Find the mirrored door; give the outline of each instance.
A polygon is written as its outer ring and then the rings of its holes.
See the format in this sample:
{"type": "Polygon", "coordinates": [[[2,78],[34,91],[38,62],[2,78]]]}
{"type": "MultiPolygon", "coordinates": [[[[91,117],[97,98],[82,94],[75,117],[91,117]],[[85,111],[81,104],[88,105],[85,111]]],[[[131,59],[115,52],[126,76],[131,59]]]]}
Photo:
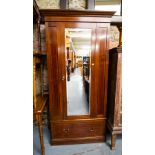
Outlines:
{"type": "Polygon", "coordinates": [[[91,81],[90,72],[91,68],[90,64],[91,56],[91,49],[92,49],[91,45],[92,33],[92,29],[82,28],[65,28],[65,55],[66,75],[66,86],[67,92],[66,90],[67,96],[67,116],[82,115],[89,115],[90,113],[90,93],[91,81]]]}

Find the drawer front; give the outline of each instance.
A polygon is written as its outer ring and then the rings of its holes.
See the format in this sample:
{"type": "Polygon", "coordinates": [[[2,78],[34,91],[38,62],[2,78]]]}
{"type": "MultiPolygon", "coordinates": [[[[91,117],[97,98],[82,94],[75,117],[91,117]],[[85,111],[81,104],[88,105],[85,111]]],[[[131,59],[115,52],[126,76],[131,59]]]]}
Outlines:
{"type": "Polygon", "coordinates": [[[52,126],[52,138],[66,138],[89,137],[99,136],[103,136],[105,132],[105,121],[98,121],[96,122],[69,122],[53,123],[52,126]]]}

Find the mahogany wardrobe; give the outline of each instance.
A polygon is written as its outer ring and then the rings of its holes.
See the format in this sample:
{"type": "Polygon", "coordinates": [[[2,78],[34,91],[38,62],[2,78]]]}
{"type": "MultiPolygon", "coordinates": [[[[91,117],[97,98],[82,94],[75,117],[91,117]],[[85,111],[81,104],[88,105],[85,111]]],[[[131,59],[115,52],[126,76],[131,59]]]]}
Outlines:
{"type": "MultiPolygon", "coordinates": [[[[109,54],[108,56],[109,44],[109,31],[111,18],[114,12],[93,11],[86,10],[82,11],[74,10],[40,10],[42,16],[45,23],[47,59],[48,67],[49,95],[49,105],[50,121],[51,143],[55,145],[64,144],[86,143],[97,142],[101,142],[105,141],[105,137],[106,121],[107,117],[106,113],[107,105],[108,64],[109,54]],[[78,106],[83,104],[81,100],[76,97],[78,96],[71,96],[78,88],[77,84],[72,90],[68,91],[69,87],[68,85],[71,84],[72,76],[78,68],[81,75],[81,79],[83,80],[82,87],[86,87],[88,84],[88,88],[86,89],[88,109],[87,113],[80,113],[73,114],[69,112],[69,102],[72,102],[72,109],[78,109],[75,104],[78,106]],[[85,48],[85,52],[89,51],[86,57],[80,57],[82,62],[80,67],[80,60],[76,51],[76,47],[75,40],[79,43],[80,41],[85,40],[81,45],[89,45],[89,47],[85,48]],[[67,76],[67,72],[68,74],[67,66],[69,66],[70,53],[67,53],[68,49],[67,45],[66,40],[69,40],[72,47],[70,45],[70,52],[74,53],[74,62],[74,66],[72,58],[71,61],[73,67],[70,71],[71,78],[69,82],[67,76]],[[83,64],[86,63],[89,65],[89,72],[88,77],[82,74],[84,69],[83,64]],[[83,31],[84,35],[81,35],[81,31],[83,31]],[[84,61],[89,58],[89,61],[84,62],[84,61]],[[70,101],[71,97],[74,100],[70,101]],[[76,37],[73,35],[77,35],[76,37]]],[[[82,54],[84,55],[84,51],[82,54]]]]}

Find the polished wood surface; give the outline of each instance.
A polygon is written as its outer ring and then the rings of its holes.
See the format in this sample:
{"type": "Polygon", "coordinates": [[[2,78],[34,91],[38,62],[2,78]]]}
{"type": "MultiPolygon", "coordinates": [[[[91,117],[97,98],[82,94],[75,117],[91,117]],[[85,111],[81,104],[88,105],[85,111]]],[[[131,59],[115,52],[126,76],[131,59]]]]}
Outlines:
{"type": "Polygon", "coordinates": [[[114,48],[109,51],[109,74],[108,91],[108,117],[107,126],[111,133],[112,138],[111,139],[111,148],[114,149],[116,144],[115,145],[116,134],[120,134],[122,131],[122,123],[121,121],[122,113],[121,109],[122,105],[122,50],[119,46],[118,48],[114,48]]]}
{"type": "Polygon", "coordinates": [[[104,119],[88,119],[86,120],[80,119],[76,120],[72,120],[56,121],[53,122],[51,127],[53,132],[51,133],[54,138],[52,139],[51,140],[51,144],[70,144],[75,143],[73,144],[80,143],[88,143],[99,142],[103,142],[105,139],[105,135],[104,137],[105,131],[105,127],[106,120],[104,119]]]}
{"type": "Polygon", "coordinates": [[[110,23],[110,18],[113,12],[103,12],[81,11],[47,10],[42,10],[41,13],[44,16],[46,28],[46,42],[47,54],[48,70],[49,92],[49,101],[51,129],[51,144],[64,144],[105,141],[106,106],[107,102],[107,92],[108,70],[108,52],[109,36],[108,38],[110,23]],[[67,100],[66,83],[66,79],[65,44],[65,28],[90,28],[92,31],[91,45],[92,43],[90,66],[91,64],[91,69],[90,76],[91,74],[90,89],[90,115],[67,116],[67,100]],[[106,21],[108,23],[103,23],[106,21]]]}
{"type": "MultiPolygon", "coordinates": [[[[97,17],[105,18],[103,17],[111,18],[112,16],[112,14],[113,16],[115,12],[113,11],[101,11],[85,10],[65,10],[51,9],[53,10],[49,9],[40,9],[40,13],[43,17],[52,16],[50,17],[55,16],[66,17],[64,16],[71,17],[78,17],[80,18],[85,16],[88,17],[96,17],[99,18],[97,17]]],[[[100,21],[99,21],[97,22],[102,22],[100,21]]],[[[86,20],[85,22],[87,22],[86,20]]],[[[93,20],[92,21],[93,23],[93,20]]]]}
{"type": "Polygon", "coordinates": [[[85,137],[102,136],[104,134],[105,130],[103,123],[105,124],[105,120],[88,120],[84,121],[80,120],[76,120],[71,121],[63,121],[57,122],[52,124],[53,130],[55,131],[52,136],[52,137],[59,138],[68,138],[85,137]]]}
{"type": "Polygon", "coordinates": [[[42,95],[38,95],[37,98],[37,105],[35,109],[34,110],[34,114],[39,114],[43,113],[43,111],[47,102],[48,98],[48,96],[47,95],[43,95],[42,97],[42,95]]]}

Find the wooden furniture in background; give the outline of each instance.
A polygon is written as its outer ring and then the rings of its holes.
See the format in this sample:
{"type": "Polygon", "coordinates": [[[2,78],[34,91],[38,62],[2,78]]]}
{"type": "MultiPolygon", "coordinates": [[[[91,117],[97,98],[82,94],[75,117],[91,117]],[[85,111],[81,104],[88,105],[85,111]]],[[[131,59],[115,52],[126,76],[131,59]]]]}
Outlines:
{"type": "Polygon", "coordinates": [[[118,48],[114,48],[109,51],[109,72],[108,91],[108,117],[107,126],[111,133],[111,148],[114,149],[115,149],[116,134],[121,134],[122,132],[122,94],[122,48],[120,47],[116,47],[118,48]]]}
{"type": "Polygon", "coordinates": [[[41,46],[40,33],[40,20],[41,16],[40,15],[39,8],[35,0],[33,0],[33,28],[34,26],[33,31],[36,32],[32,34],[34,35],[33,37],[34,41],[33,42],[33,54],[40,54],[41,50],[41,46]]]}
{"type": "Polygon", "coordinates": [[[34,114],[36,118],[36,120],[39,130],[40,143],[41,145],[42,155],[45,155],[44,141],[43,136],[43,130],[42,119],[42,115],[48,99],[48,96],[47,95],[43,96],[39,95],[38,97],[37,95],[37,105],[35,110],[34,108],[34,114]]]}
{"type": "Polygon", "coordinates": [[[41,50],[40,33],[40,16],[39,9],[35,0],[33,2],[33,25],[35,25],[37,29],[37,33],[35,37],[34,35],[35,42],[34,40],[35,48],[34,50],[33,48],[33,112],[34,122],[36,122],[38,126],[39,130],[40,143],[41,145],[42,155],[45,155],[44,145],[43,136],[42,116],[45,106],[48,100],[48,96],[44,94],[44,88],[43,71],[43,64],[44,64],[43,60],[44,55],[42,55],[41,50]],[[40,69],[39,73],[40,83],[40,88],[41,92],[42,93],[38,94],[37,89],[37,71],[38,67],[40,69]]]}
{"type": "Polygon", "coordinates": [[[48,70],[49,92],[49,103],[51,134],[51,144],[68,144],[83,143],[98,142],[102,142],[105,140],[106,118],[107,93],[108,69],[108,56],[109,32],[111,16],[115,13],[114,12],[90,11],[64,10],[40,10],[41,14],[44,18],[46,29],[46,40],[47,56],[48,70]],[[90,62],[91,68],[91,74],[90,83],[91,91],[89,92],[90,96],[90,115],[67,116],[67,101],[66,78],[65,48],[65,28],[83,28],[92,30],[92,38],[91,36],[92,45],[90,62]]]}
{"type": "Polygon", "coordinates": [[[48,100],[48,95],[45,95],[44,92],[43,88],[44,84],[43,79],[42,66],[42,62],[41,55],[33,55],[33,109],[34,119],[37,125],[38,125],[39,131],[40,142],[42,151],[42,155],[46,154],[44,153],[44,147],[43,134],[42,117],[43,112],[46,104],[48,100]],[[38,65],[40,68],[40,77],[41,85],[40,83],[41,89],[40,87],[41,91],[41,94],[37,94],[37,87],[36,72],[38,65]]]}

